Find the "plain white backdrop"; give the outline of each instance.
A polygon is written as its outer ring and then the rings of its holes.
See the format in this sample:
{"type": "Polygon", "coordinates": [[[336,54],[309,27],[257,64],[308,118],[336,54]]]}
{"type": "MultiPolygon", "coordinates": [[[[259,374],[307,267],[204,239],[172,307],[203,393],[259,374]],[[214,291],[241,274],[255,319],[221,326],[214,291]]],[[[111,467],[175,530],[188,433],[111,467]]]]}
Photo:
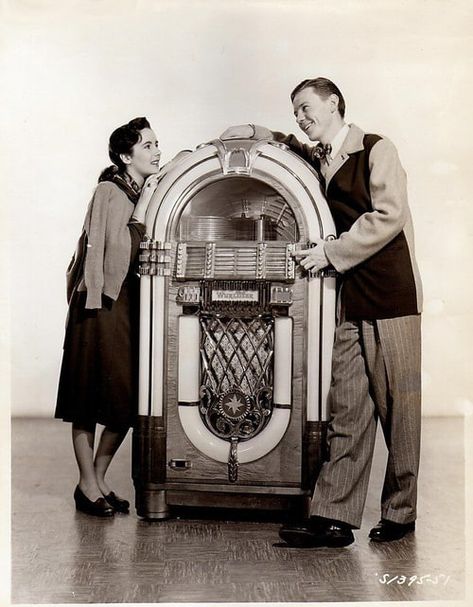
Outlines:
{"type": "Polygon", "coordinates": [[[112,130],[135,116],[147,116],[159,137],[164,163],[179,151],[218,137],[229,125],[250,122],[297,134],[288,93],[302,79],[319,76],[333,78],[347,98],[347,119],[367,131],[384,134],[395,142],[409,178],[410,201],[416,232],[417,256],[424,284],[423,349],[424,415],[464,414],[473,412],[470,349],[472,334],[472,246],[473,224],[470,165],[472,127],[469,115],[473,77],[472,6],[468,0],[291,1],[140,1],[110,0],[50,1],[19,0],[3,2],[1,55],[2,219],[4,228],[2,309],[5,320],[1,346],[10,342],[11,414],[53,416],[66,313],[65,271],[80,232],[85,211],[100,170],[108,164],[107,139],[112,130]]]}

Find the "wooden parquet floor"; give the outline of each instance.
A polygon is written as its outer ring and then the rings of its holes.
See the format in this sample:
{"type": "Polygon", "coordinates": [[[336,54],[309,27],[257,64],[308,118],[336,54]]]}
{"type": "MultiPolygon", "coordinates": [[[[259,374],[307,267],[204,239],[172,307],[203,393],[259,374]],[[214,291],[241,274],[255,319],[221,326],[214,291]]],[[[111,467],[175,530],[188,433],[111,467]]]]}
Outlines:
{"type": "MultiPolygon", "coordinates": [[[[368,530],[379,519],[378,504],[386,455],[382,440],[378,441],[363,526],[356,534],[356,543],[344,549],[320,549],[300,550],[277,547],[279,522],[275,516],[262,513],[228,520],[218,512],[179,511],[181,517],[156,524],[140,520],[134,512],[105,520],[75,512],[72,496],[76,480],[69,425],[56,420],[34,419],[14,419],[12,425],[12,578],[11,599],[13,603],[144,603],[311,602],[463,600],[465,579],[464,423],[462,418],[424,419],[419,506],[420,514],[416,534],[392,544],[374,544],[367,539],[368,530]]],[[[128,436],[110,470],[111,483],[117,492],[133,501],[134,494],[130,474],[130,440],[128,436]]]]}

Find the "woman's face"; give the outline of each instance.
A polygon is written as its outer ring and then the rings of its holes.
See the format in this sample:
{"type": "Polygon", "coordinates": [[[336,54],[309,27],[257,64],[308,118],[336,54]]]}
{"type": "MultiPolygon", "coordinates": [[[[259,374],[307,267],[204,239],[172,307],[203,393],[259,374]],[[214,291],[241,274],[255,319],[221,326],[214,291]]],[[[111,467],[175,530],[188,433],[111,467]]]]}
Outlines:
{"type": "Polygon", "coordinates": [[[142,181],[150,175],[155,174],[159,171],[159,164],[161,152],[159,149],[159,143],[153,130],[148,127],[140,131],[141,140],[134,145],[129,155],[124,155],[123,160],[127,166],[127,170],[135,180],[142,181]]]}

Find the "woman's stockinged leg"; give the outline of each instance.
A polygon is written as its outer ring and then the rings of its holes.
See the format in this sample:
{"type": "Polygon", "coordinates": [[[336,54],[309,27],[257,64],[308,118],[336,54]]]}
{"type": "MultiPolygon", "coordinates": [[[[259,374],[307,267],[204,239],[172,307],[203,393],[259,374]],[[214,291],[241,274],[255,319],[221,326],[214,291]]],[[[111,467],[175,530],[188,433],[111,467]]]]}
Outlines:
{"type": "Polygon", "coordinates": [[[94,462],[95,477],[99,488],[103,495],[108,495],[111,490],[105,480],[105,475],[112,460],[116,452],[122,443],[127,433],[127,430],[116,432],[105,427],[101,435],[94,462]]]}
{"type": "Polygon", "coordinates": [[[84,494],[89,500],[94,501],[103,495],[97,482],[94,466],[94,459],[93,455],[94,451],[95,425],[87,428],[74,424],[72,426],[72,439],[74,451],[79,470],[80,476],[78,486],[84,494]]]}

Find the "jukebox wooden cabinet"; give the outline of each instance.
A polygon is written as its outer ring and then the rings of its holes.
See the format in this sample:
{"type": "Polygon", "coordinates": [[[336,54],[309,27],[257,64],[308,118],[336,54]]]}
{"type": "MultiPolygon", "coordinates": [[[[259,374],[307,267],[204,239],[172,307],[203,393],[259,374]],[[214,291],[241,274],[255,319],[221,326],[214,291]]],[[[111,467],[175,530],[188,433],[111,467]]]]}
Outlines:
{"type": "Polygon", "coordinates": [[[283,508],[308,500],[322,460],[335,318],[335,278],[329,271],[313,274],[302,271],[293,260],[292,251],[310,245],[314,238],[333,238],[336,230],[313,169],[282,144],[264,139],[219,139],[203,145],[170,168],[159,184],[146,215],[149,240],[143,243],[140,259],[141,293],[139,417],[133,435],[133,470],[137,514],[148,519],[167,519],[171,505],[283,508]]]}

